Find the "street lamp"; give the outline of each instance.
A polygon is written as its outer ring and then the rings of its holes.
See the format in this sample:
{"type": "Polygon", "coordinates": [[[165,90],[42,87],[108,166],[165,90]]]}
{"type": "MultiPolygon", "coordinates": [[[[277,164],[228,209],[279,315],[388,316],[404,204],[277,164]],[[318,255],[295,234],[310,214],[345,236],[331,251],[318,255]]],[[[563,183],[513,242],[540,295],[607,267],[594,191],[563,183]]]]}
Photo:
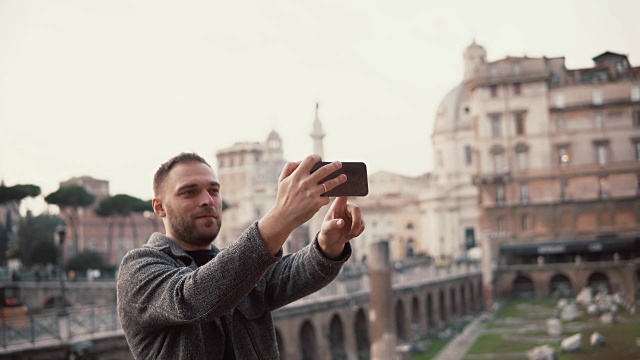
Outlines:
{"type": "Polygon", "coordinates": [[[66,235],[66,225],[58,225],[56,228],[56,233],[58,236],[59,247],[58,256],[58,273],[60,285],[60,295],[57,301],[58,315],[63,316],[67,315],[65,300],[65,290],[64,267],[64,255],[64,243],[66,235]]]}

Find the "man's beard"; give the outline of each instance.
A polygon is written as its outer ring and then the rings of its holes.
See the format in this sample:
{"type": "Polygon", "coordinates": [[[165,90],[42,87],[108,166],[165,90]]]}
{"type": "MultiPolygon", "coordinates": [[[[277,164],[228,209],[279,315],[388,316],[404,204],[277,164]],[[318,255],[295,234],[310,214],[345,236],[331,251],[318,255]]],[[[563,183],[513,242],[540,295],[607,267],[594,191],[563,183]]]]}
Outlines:
{"type": "Polygon", "coordinates": [[[215,239],[219,233],[222,221],[219,215],[215,220],[211,219],[207,220],[215,223],[208,227],[203,228],[199,227],[195,224],[195,220],[186,215],[187,216],[181,216],[167,209],[167,216],[172,228],[173,234],[181,241],[196,246],[201,246],[210,245],[215,239]]]}

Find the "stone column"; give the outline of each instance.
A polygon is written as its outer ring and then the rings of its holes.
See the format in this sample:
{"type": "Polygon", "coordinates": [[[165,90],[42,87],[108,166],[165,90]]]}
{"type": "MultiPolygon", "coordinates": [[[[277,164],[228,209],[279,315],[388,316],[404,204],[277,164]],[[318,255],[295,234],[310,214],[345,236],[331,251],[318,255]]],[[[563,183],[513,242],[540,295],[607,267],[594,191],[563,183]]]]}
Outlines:
{"type": "Polygon", "coordinates": [[[371,360],[386,360],[395,359],[395,349],[397,341],[396,335],[393,329],[392,318],[392,299],[391,274],[389,260],[389,247],[387,241],[380,241],[371,243],[369,258],[367,261],[370,279],[370,287],[371,307],[369,312],[369,316],[371,343],[371,360]]]}
{"type": "Polygon", "coordinates": [[[482,253],[481,263],[482,269],[482,282],[483,296],[485,304],[485,310],[488,312],[493,313],[494,297],[494,285],[493,262],[492,238],[489,233],[485,233],[481,243],[482,253]]]}

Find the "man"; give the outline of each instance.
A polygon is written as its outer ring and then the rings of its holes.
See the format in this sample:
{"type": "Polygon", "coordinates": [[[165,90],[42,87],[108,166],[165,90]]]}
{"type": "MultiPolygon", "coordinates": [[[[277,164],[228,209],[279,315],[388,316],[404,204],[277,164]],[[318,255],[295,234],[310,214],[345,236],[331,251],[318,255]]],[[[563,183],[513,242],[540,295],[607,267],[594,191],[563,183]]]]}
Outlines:
{"type": "Polygon", "coordinates": [[[275,204],[264,217],[252,225],[229,247],[221,251],[212,243],[220,229],[222,208],[221,187],[211,167],[198,154],[182,153],[161,165],[154,177],[154,198],[152,202],[154,211],[163,221],[166,234],[154,233],[143,247],[129,252],[123,259],[119,270],[117,292],[119,317],[132,353],[138,359],[279,359],[271,311],[318,290],[332,281],[351,254],[350,240],[364,232],[364,224],[360,209],[345,198],[336,198],[331,205],[313,242],[295,254],[282,255],[282,245],[293,230],[307,221],[322,207],[330,203],[330,199],[320,195],[347,181],[344,175],[319,184],[320,180],[341,167],[341,163],[333,162],[310,174],[311,167],[322,159],[314,154],[299,162],[286,163],[280,176],[275,204]]]}

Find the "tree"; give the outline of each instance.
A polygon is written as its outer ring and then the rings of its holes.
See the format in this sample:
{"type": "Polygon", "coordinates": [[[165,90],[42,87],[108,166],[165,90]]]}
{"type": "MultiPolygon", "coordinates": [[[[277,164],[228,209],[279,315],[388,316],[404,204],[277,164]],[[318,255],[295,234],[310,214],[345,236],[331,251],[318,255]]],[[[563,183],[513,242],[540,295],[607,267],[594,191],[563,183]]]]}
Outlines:
{"type": "Polygon", "coordinates": [[[112,257],[113,251],[113,228],[115,224],[116,218],[116,213],[113,201],[111,196],[102,200],[94,210],[95,214],[100,217],[106,219],[108,225],[107,236],[107,258],[109,262],[112,257]]]}
{"type": "Polygon", "coordinates": [[[6,266],[7,262],[7,252],[12,244],[14,237],[14,229],[12,216],[12,212],[18,214],[19,214],[20,202],[27,197],[35,197],[40,195],[41,191],[39,187],[31,184],[20,184],[9,187],[5,186],[3,182],[0,186],[0,205],[7,206],[8,210],[6,213],[6,217],[4,225],[0,224],[0,266],[6,266]]]}
{"type": "Polygon", "coordinates": [[[107,240],[108,247],[107,258],[111,260],[113,252],[113,228],[116,223],[116,219],[119,218],[120,236],[121,242],[124,237],[124,230],[127,219],[131,225],[134,241],[134,246],[138,248],[139,242],[137,228],[133,214],[151,210],[151,202],[146,202],[138,198],[124,194],[119,194],[103,199],[95,209],[96,215],[108,219],[109,225],[107,240]]]}
{"type": "Polygon", "coordinates": [[[113,272],[114,267],[109,265],[105,259],[103,255],[96,251],[91,250],[87,251],[84,251],[77,254],[70,258],[66,265],[66,270],[73,271],[80,274],[84,274],[89,269],[99,270],[102,272],[113,272]]]}
{"type": "Polygon", "coordinates": [[[3,184],[0,187],[0,205],[4,205],[13,202],[19,202],[27,197],[35,197],[40,195],[41,191],[39,187],[34,185],[28,184],[21,184],[8,187],[3,184]]]}
{"type": "Polygon", "coordinates": [[[61,186],[58,190],[46,196],[45,201],[49,204],[57,205],[68,220],[69,226],[71,227],[73,236],[73,252],[74,254],[78,252],[78,231],[77,227],[78,223],[78,210],[92,204],[95,200],[95,196],[89,192],[84,187],[77,185],[61,186]]]}
{"type": "Polygon", "coordinates": [[[34,217],[28,215],[23,221],[18,232],[18,250],[17,255],[25,266],[53,264],[57,263],[58,248],[54,241],[56,227],[65,223],[61,218],[51,215],[41,215],[34,217]]]}

